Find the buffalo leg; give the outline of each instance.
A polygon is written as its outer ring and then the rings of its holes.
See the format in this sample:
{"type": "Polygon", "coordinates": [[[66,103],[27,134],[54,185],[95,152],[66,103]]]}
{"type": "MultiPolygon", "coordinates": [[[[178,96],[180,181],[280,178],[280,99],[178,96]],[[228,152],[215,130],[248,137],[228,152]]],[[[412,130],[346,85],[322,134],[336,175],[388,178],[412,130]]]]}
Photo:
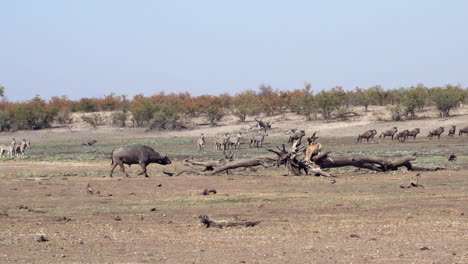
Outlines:
{"type": "Polygon", "coordinates": [[[144,175],[145,177],[149,177],[147,173],[146,166],[147,168],[147,164],[143,163],[140,163],[141,169],[142,167],[142,172],[141,172],[137,175],[144,175]]]}
{"type": "Polygon", "coordinates": [[[113,172],[116,167],[118,164],[119,163],[115,162],[112,164],[112,167],[110,173],[110,177],[114,177],[112,176],[113,174],[113,172]]]}
{"type": "Polygon", "coordinates": [[[124,167],[124,166],[123,162],[119,162],[119,165],[122,172],[125,173],[126,177],[130,177],[128,173],[126,171],[124,167]]]}

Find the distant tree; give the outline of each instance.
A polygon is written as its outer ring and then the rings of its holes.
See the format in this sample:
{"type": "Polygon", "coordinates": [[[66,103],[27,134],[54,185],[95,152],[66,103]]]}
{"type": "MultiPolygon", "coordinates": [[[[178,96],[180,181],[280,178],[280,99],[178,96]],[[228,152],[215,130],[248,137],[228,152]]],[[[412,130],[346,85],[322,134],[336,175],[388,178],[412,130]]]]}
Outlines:
{"type": "Polygon", "coordinates": [[[450,116],[450,110],[457,107],[457,104],[463,101],[465,96],[465,91],[459,86],[453,86],[448,84],[443,88],[434,88],[430,90],[431,95],[431,99],[437,108],[440,112],[440,116],[445,117],[450,116]]]}
{"type": "Polygon", "coordinates": [[[208,120],[211,125],[215,125],[217,121],[220,121],[224,115],[222,108],[218,105],[214,104],[212,105],[210,105],[205,108],[205,112],[207,115],[208,120]]]}
{"type": "Polygon", "coordinates": [[[358,105],[364,106],[365,110],[365,112],[368,112],[368,106],[371,104],[372,100],[369,90],[365,90],[357,87],[356,88],[353,95],[354,95],[355,103],[358,105]]]}
{"type": "Polygon", "coordinates": [[[179,114],[177,106],[168,104],[160,107],[157,111],[153,113],[153,116],[149,123],[150,123],[149,129],[154,129],[162,129],[160,130],[169,129],[168,130],[180,128],[181,126],[179,123],[179,114]]]}
{"type": "Polygon", "coordinates": [[[407,89],[403,89],[401,102],[404,107],[405,107],[406,115],[410,115],[409,119],[414,119],[416,116],[416,110],[422,110],[427,103],[428,99],[428,95],[427,88],[420,84],[419,85],[415,87],[411,87],[407,89]]]}
{"type": "Polygon", "coordinates": [[[4,97],[4,93],[5,87],[1,85],[0,86],[0,97],[4,97]]]}
{"type": "Polygon", "coordinates": [[[307,82],[306,81],[304,88],[301,92],[302,92],[300,96],[297,97],[297,105],[299,109],[299,113],[305,116],[307,121],[311,121],[311,114],[316,113],[317,107],[317,105],[312,92],[311,89],[311,83],[307,82]]]}
{"type": "Polygon", "coordinates": [[[100,110],[105,111],[112,111],[117,110],[120,106],[120,102],[121,98],[120,97],[115,95],[115,93],[110,93],[109,95],[105,95],[103,99],[99,100],[99,102],[100,110]]]}
{"type": "Polygon", "coordinates": [[[141,127],[146,123],[150,121],[153,117],[153,113],[157,111],[158,110],[156,106],[151,100],[152,99],[147,98],[140,94],[133,97],[133,101],[130,108],[132,113],[133,122],[137,124],[135,125],[141,127]]]}
{"type": "Polygon", "coordinates": [[[97,102],[96,104],[95,100],[88,98],[81,98],[79,102],[77,108],[78,111],[83,112],[93,112],[98,111],[97,102]]]}
{"type": "Polygon", "coordinates": [[[267,115],[268,116],[270,116],[274,114],[281,105],[281,101],[279,97],[278,96],[277,92],[274,91],[270,85],[266,84],[262,84],[259,88],[259,92],[258,95],[261,106],[261,111],[267,115]]]}
{"type": "Polygon", "coordinates": [[[240,93],[233,97],[233,104],[235,108],[234,113],[235,116],[238,117],[241,122],[245,122],[247,116],[250,115],[256,115],[260,113],[261,107],[256,92],[252,90],[247,90],[245,91],[240,93]]]}
{"type": "Polygon", "coordinates": [[[370,87],[367,91],[372,101],[377,104],[381,106],[383,106],[387,97],[388,97],[388,93],[379,85],[377,85],[370,87]]]}
{"type": "Polygon", "coordinates": [[[337,99],[333,94],[333,93],[326,91],[322,91],[315,96],[315,97],[317,104],[317,105],[320,110],[322,114],[324,119],[331,119],[332,117],[332,112],[337,109],[338,104],[339,104],[337,99]]]}

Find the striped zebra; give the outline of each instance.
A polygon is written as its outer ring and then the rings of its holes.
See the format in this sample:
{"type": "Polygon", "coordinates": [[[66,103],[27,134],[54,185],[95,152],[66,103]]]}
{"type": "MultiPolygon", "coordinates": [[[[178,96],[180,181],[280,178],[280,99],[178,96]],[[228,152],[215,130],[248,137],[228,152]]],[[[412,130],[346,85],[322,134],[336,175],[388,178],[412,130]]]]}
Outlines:
{"type": "Polygon", "coordinates": [[[27,140],[23,139],[20,145],[16,145],[15,154],[16,152],[16,157],[21,158],[23,159],[26,148],[31,148],[31,144],[30,141],[25,141],[27,140]]]}
{"type": "Polygon", "coordinates": [[[16,155],[15,151],[16,147],[16,145],[12,145],[8,146],[3,144],[0,144],[0,158],[4,158],[2,157],[5,156],[5,158],[12,158],[16,155]]]}

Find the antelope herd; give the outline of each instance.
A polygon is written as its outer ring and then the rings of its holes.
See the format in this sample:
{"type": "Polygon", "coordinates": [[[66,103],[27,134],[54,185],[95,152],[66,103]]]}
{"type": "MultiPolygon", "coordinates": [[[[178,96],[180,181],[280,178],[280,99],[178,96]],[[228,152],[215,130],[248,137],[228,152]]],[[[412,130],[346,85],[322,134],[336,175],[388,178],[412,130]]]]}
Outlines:
{"type": "Polygon", "coordinates": [[[18,145],[14,137],[9,145],[1,144],[0,145],[0,158],[3,158],[5,155],[5,158],[15,158],[15,157],[19,158],[23,158],[26,150],[27,148],[31,148],[31,143],[25,139],[23,139],[21,143],[19,144],[18,145]]]}
{"type": "MultiPolygon", "coordinates": [[[[384,131],[380,134],[379,138],[384,138],[389,137],[393,140],[397,140],[400,142],[405,142],[407,138],[412,137],[414,141],[420,132],[420,128],[416,128],[412,130],[405,129],[399,132],[397,127],[392,128],[384,131]]],[[[358,135],[357,142],[355,143],[361,142],[363,138],[367,139],[367,143],[371,138],[374,142],[374,137],[377,133],[375,129],[371,129],[364,132],[358,135]]],[[[441,135],[444,133],[445,130],[443,126],[429,131],[428,136],[431,141],[433,137],[437,137],[440,140],[441,135]]],[[[452,125],[448,132],[448,137],[454,137],[456,130],[456,126],[452,125]]],[[[459,129],[459,134],[461,137],[464,133],[468,133],[468,126],[459,129]]]]}

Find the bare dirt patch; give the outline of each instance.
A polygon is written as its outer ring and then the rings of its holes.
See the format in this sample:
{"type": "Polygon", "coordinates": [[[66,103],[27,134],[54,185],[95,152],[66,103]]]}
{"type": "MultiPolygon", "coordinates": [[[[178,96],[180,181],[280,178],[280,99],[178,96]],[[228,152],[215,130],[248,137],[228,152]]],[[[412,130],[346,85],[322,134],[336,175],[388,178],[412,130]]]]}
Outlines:
{"type": "MultiPolygon", "coordinates": [[[[319,140],[332,155],[363,154],[397,157],[418,151],[416,165],[427,167],[446,167],[444,171],[422,173],[419,183],[425,188],[399,188],[409,184],[416,173],[405,171],[386,173],[371,173],[353,168],[332,169],[332,173],[338,175],[335,184],[325,178],[310,176],[284,177],[285,168],[250,171],[236,171],[231,175],[169,177],[161,171],[176,172],[182,169],[182,159],[215,160],[223,157],[223,152],[211,150],[212,136],[223,131],[238,129],[245,125],[230,120],[218,127],[203,127],[188,131],[145,133],[143,129],[85,128],[72,132],[66,128],[2,134],[0,140],[5,143],[13,137],[30,139],[33,143],[24,160],[4,159],[0,161],[0,232],[0,263],[282,263],[466,263],[468,259],[467,249],[468,158],[467,137],[459,137],[428,140],[424,131],[440,124],[466,123],[466,116],[461,115],[447,120],[418,120],[398,123],[361,119],[354,122],[343,121],[328,123],[317,121],[306,123],[298,116],[275,117],[272,133],[265,140],[265,147],[274,147],[287,141],[286,129],[305,126],[308,136],[313,131],[319,131],[319,140]],[[110,168],[110,151],[115,147],[134,144],[149,145],[173,158],[175,162],[169,166],[149,165],[150,178],[137,177],[139,166],[132,166],[128,171],[132,178],[125,178],[118,171],[113,178],[107,178],[110,168]],[[403,143],[387,140],[355,144],[357,134],[368,128],[382,129],[396,125],[408,127],[421,127],[421,137],[403,143]],[[217,221],[262,221],[254,227],[207,228],[200,223],[199,215],[206,215],[217,221]],[[209,137],[205,152],[197,152],[195,139],[202,131],[209,137]],[[97,139],[96,146],[81,146],[82,142],[90,138],[97,139]],[[459,156],[456,162],[447,161],[451,152],[459,156]],[[206,189],[217,191],[208,195],[200,194],[206,189]]],[[[236,159],[267,154],[265,148],[248,148],[244,143],[241,149],[233,151],[236,159]]]]}

